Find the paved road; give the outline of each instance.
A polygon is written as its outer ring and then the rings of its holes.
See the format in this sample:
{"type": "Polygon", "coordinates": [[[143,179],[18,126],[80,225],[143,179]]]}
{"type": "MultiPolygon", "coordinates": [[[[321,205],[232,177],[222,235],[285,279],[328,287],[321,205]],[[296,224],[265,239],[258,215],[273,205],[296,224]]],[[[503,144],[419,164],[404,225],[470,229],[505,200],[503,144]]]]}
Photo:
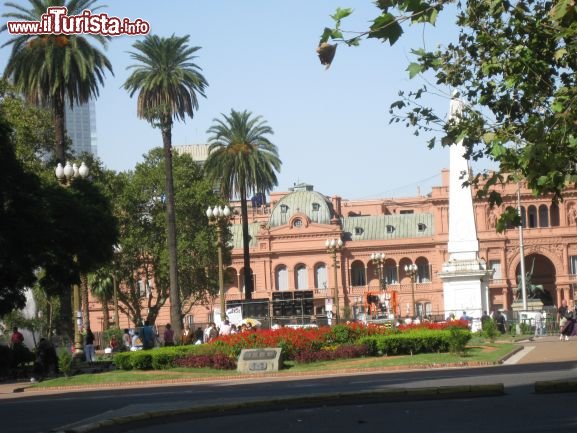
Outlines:
{"type": "MultiPolygon", "coordinates": [[[[181,386],[134,387],[126,389],[104,390],[84,392],[25,392],[18,394],[7,394],[8,385],[0,386],[0,419],[3,431],[14,433],[28,433],[45,432],[72,423],[84,424],[92,420],[136,414],[152,410],[162,410],[198,406],[209,404],[220,405],[232,402],[255,400],[268,400],[281,396],[305,396],[313,393],[318,394],[404,388],[427,387],[468,384],[504,383],[508,396],[525,399],[532,395],[534,382],[540,380],[556,380],[577,379],[577,341],[561,342],[554,338],[544,338],[534,342],[525,344],[525,349],[511,362],[515,364],[494,367],[374,373],[362,375],[299,379],[281,378],[251,379],[240,381],[219,381],[181,386]]],[[[511,403],[509,410],[514,411],[525,404],[531,407],[541,402],[511,403]]],[[[509,400],[496,399],[500,402],[509,400]]]]}

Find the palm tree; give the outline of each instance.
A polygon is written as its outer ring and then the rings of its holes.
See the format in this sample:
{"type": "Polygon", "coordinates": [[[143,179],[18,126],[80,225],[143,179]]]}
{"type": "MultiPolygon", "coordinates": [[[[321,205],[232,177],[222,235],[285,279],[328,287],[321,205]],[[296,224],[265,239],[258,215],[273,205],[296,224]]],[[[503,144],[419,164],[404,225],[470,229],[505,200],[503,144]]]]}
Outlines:
{"type": "Polygon", "coordinates": [[[133,48],[138,51],[130,53],[132,59],[139,63],[128,67],[134,70],[123,86],[132,97],[138,91],[137,115],[155,126],[160,128],[163,142],[166,184],[166,205],[169,266],[171,322],[176,335],[180,335],[182,328],[181,324],[182,316],[178,284],[176,230],[172,164],[172,152],[171,133],[174,120],[185,120],[187,116],[193,119],[194,111],[198,109],[198,95],[205,96],[204,91],[207,83],[199,68],[193,61],[196,57],[192,55],[201,48],[188,46],[189,36],[161,38],[155,35],[147,35],[144,40],[135,42],[133,48]]]}
{"type": "Polygon", "coordinates": [[[245,298],[251,300],[253,288],[252,274],[250,264],[247,199],[247,194],[258,193],[267,193],[278,184],[275,172],[280,171],[281,163],[276,146],[268,140],[267,135],[272,135],[273,131],[260,116],[253,117],[251,112],[246,111],[238,112],[232,109],[230,115],[222,115],[223,119],[214,119],[214,124],[207,132],[212,135],[209,139],[209,155],[205,163],[205,168],[208,178],[219,185],[221,193],[228,198],[240,197],[242,218],[245,298]]]}
{"type": "MultiPolygon", "coordinates": [[[[55,146],[54,151],[57,161],[64,162],[66,149],[64,113],[66,101],[71,106],[88,102],[90,98],[99,96],[99,88],[103,83],[106,69],[113,73],[111,64],[104,54],[91,44],[84,35],[44,34],[42,35],[17,35],[1,46],[12,45],[12,51],[4,72],[4,76],[11,79],[15,87],[33,103],[50,107],[53,115],[55,131],[55,146]]],[[[28,8],[8,1],[4,5],[14,10],[2,15],[3,17],[28,21],[41,21],[41,17],[50,6],[66,6],[70,15],[78,15],[87,9],[94,11],[101,7],[93,7],[97,0],[29,0],[28,8]]],[[[106,48],[106,37],[94,34],[92,38],[106,48]]],[[[7,23],[0,27],[0,32],[7,31],[7,23]]]]}
{"type": "MultiPolygon", "coordinates": [[[[102,268],[88,275],[88,282],[93,295],[98,298],[102,306],[103,316],[103,322],[104,330],[109,329],[110,317],[108,303],[112,296],[113,292],[113,280],[111,275],[107,273],[106,268],[102,268]]],[[[117,323],[115,327],[119,327],[117,323]]]]}

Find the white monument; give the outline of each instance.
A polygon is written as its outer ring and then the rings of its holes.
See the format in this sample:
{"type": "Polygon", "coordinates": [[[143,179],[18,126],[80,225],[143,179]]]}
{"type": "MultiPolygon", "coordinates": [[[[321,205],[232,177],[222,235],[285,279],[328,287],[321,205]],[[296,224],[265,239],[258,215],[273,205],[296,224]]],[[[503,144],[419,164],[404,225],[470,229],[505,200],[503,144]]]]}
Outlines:
{"type": "MultiPolygon", "coordinates": [[[[479,319],[484,311],[488,312],[489,306],[488,280],[493,271],[487,269],[485,261],[479,258],[479,242],[477,236],[471,188],[462,186],[469,176],[469,165],[464,156],[465,150],[462,139],[459,143],[453,144],[450,148],[449,203],[449,224],[448,261],[443,264],[442,270],[439,275],[443,282],[444,307],[446,317],[453,313],[457,319],[461,316],[464,310],[472,319],[479,319]]],[[[454,94],[450,106],[449,119],[458,119],[463,107],[462,101],[458,100],[458,95],[454,94]]],[[[481,325],[479,320],[473,320],[474,329],[481,325]]]]}

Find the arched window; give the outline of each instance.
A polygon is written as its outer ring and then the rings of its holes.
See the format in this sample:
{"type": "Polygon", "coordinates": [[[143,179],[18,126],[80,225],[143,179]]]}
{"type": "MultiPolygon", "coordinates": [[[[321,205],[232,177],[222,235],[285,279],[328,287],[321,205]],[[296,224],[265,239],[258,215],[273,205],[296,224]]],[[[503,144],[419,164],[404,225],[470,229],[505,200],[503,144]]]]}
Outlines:
{"type": "Polygon", "coordinates": [[[528,216],[527,214],[528,220],[528,228],[535,228],[538,226],[537,213],[537,208],[533,205],[532,205],[528,207],[528,216]]]}
{"type": "Polygon", "coordinates": [[[233,268],[227,268],[224,273],[224,278],[225,290],[227,291],[233,288],[236,288],[238,284],[237,275],[236,270],[233,268]]]}
{"type": "Polygon", "coordinates": [[[431,315],[432,313],[432,305],[430,302],[426,301],[416,302],[416,312],[417,316],[422,317],[427,317],[431,315]]]}
{"type": "Polygon", "coordinates": [[[351,281],[353,286],[365,286],[366,284],[365,267],[363,263],[359,261],[354,261],[351,267],[351,281]]]}
{"type": "Polygon", "coordinates": [[[539,206],[539,227],[548,227],[549,225],[549,212],[548,207],[544,204],[543,204],[539,206]]]}
{"type": "MultiPolygon", "coordinates": [[[[521,223],[523,228],[526,228],[527,226],[526,210],[524,206],[521,206],[521,223]]],[[[511,227],[514,228],[516,227],[511,227]]]]}
{"type": "Polygon", "coordinates": [[[307,269],[305,265],[304,264],[300,264],[295,267],[295,286],[297,290],[304,290],[308,289],[308,278],[307,269]]]}
{"type": "Polygon", "coordinates": [[[320,289],[326,289],[328,286],[327,276],[327,272],[325,264],[322,263],[315,266],[315,288],[320,289]]]}
{"type": "Polygon", "coordinates": [[[552,227],[556,227],[559,226],[560,222],[560,217],[558,204],[554,203],[550,205],[550,223],[552,227]]]}
{"type": "MultiPolygon", "coordinates": [[[[245,269],[243,268],[240,273],[240,278],[242,289],[242,293],[246,293],[245,278],[245,269]]],[[[253,288],[252,292],[256,291],[256,285],[255,276],[252,271],[249,267],[248,271],[252,277],[252,284],[253,288]]]]}
{"type": "Polygon", "coordinates": [[[430,268],[428,260],[425,258],[421,257],[416,260],[417,269],[417,273],[415,277],[417,283],[427,283],[431,281],[430,276],[430,268]]]}
{"type": "Polygon", "coordinates": [[[385,263],[384,271],[385,275],[384,276],[386,284],[397,284],[398,282],[397,266],[395,262],[392,260],[387,260],[385,263]]]}
{"type": "Polygon", "coordinates": [[[280,291],[288,290],[288,271],[286,266],[282,265],[281,265],[276,268],[276,289],[280,291]]]}

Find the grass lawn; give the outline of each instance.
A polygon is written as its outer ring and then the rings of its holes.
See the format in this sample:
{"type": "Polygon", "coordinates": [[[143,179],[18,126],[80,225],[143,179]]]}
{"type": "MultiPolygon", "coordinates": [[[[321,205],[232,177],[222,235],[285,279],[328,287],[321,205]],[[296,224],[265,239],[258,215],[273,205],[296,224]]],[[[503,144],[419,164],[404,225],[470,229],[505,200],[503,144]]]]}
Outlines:
{"type": "MultiPolygon", "coordinates": [[[[296,364],[292,362],[285,362],[285,368],[279,374],[309,373],[309,374],[340,371],[371,369],[405,366],[430,366],[460,363],[476,363],[480,362],[491,363],[496,362],[513,350],[515,345],[511,343],[483,343],[479,345],[473,344],[467,348],[464,356],[453,355],[448,353],[420,354],[411,356],[373,357],[341,360],[303,364],[296,364]]],[[[138,370],[128,371],[123,370],[94,374],[83,374],[67,378],[59,378],[47,380],[33,385],[39,388],[137,383],[155,381],[171,381],[176,382],[201,380],[209,377],[214,378],[234,378],[242,375],[234,370],[227,370],[175,368],[168,370],[142,371],[138,370]]]]}

